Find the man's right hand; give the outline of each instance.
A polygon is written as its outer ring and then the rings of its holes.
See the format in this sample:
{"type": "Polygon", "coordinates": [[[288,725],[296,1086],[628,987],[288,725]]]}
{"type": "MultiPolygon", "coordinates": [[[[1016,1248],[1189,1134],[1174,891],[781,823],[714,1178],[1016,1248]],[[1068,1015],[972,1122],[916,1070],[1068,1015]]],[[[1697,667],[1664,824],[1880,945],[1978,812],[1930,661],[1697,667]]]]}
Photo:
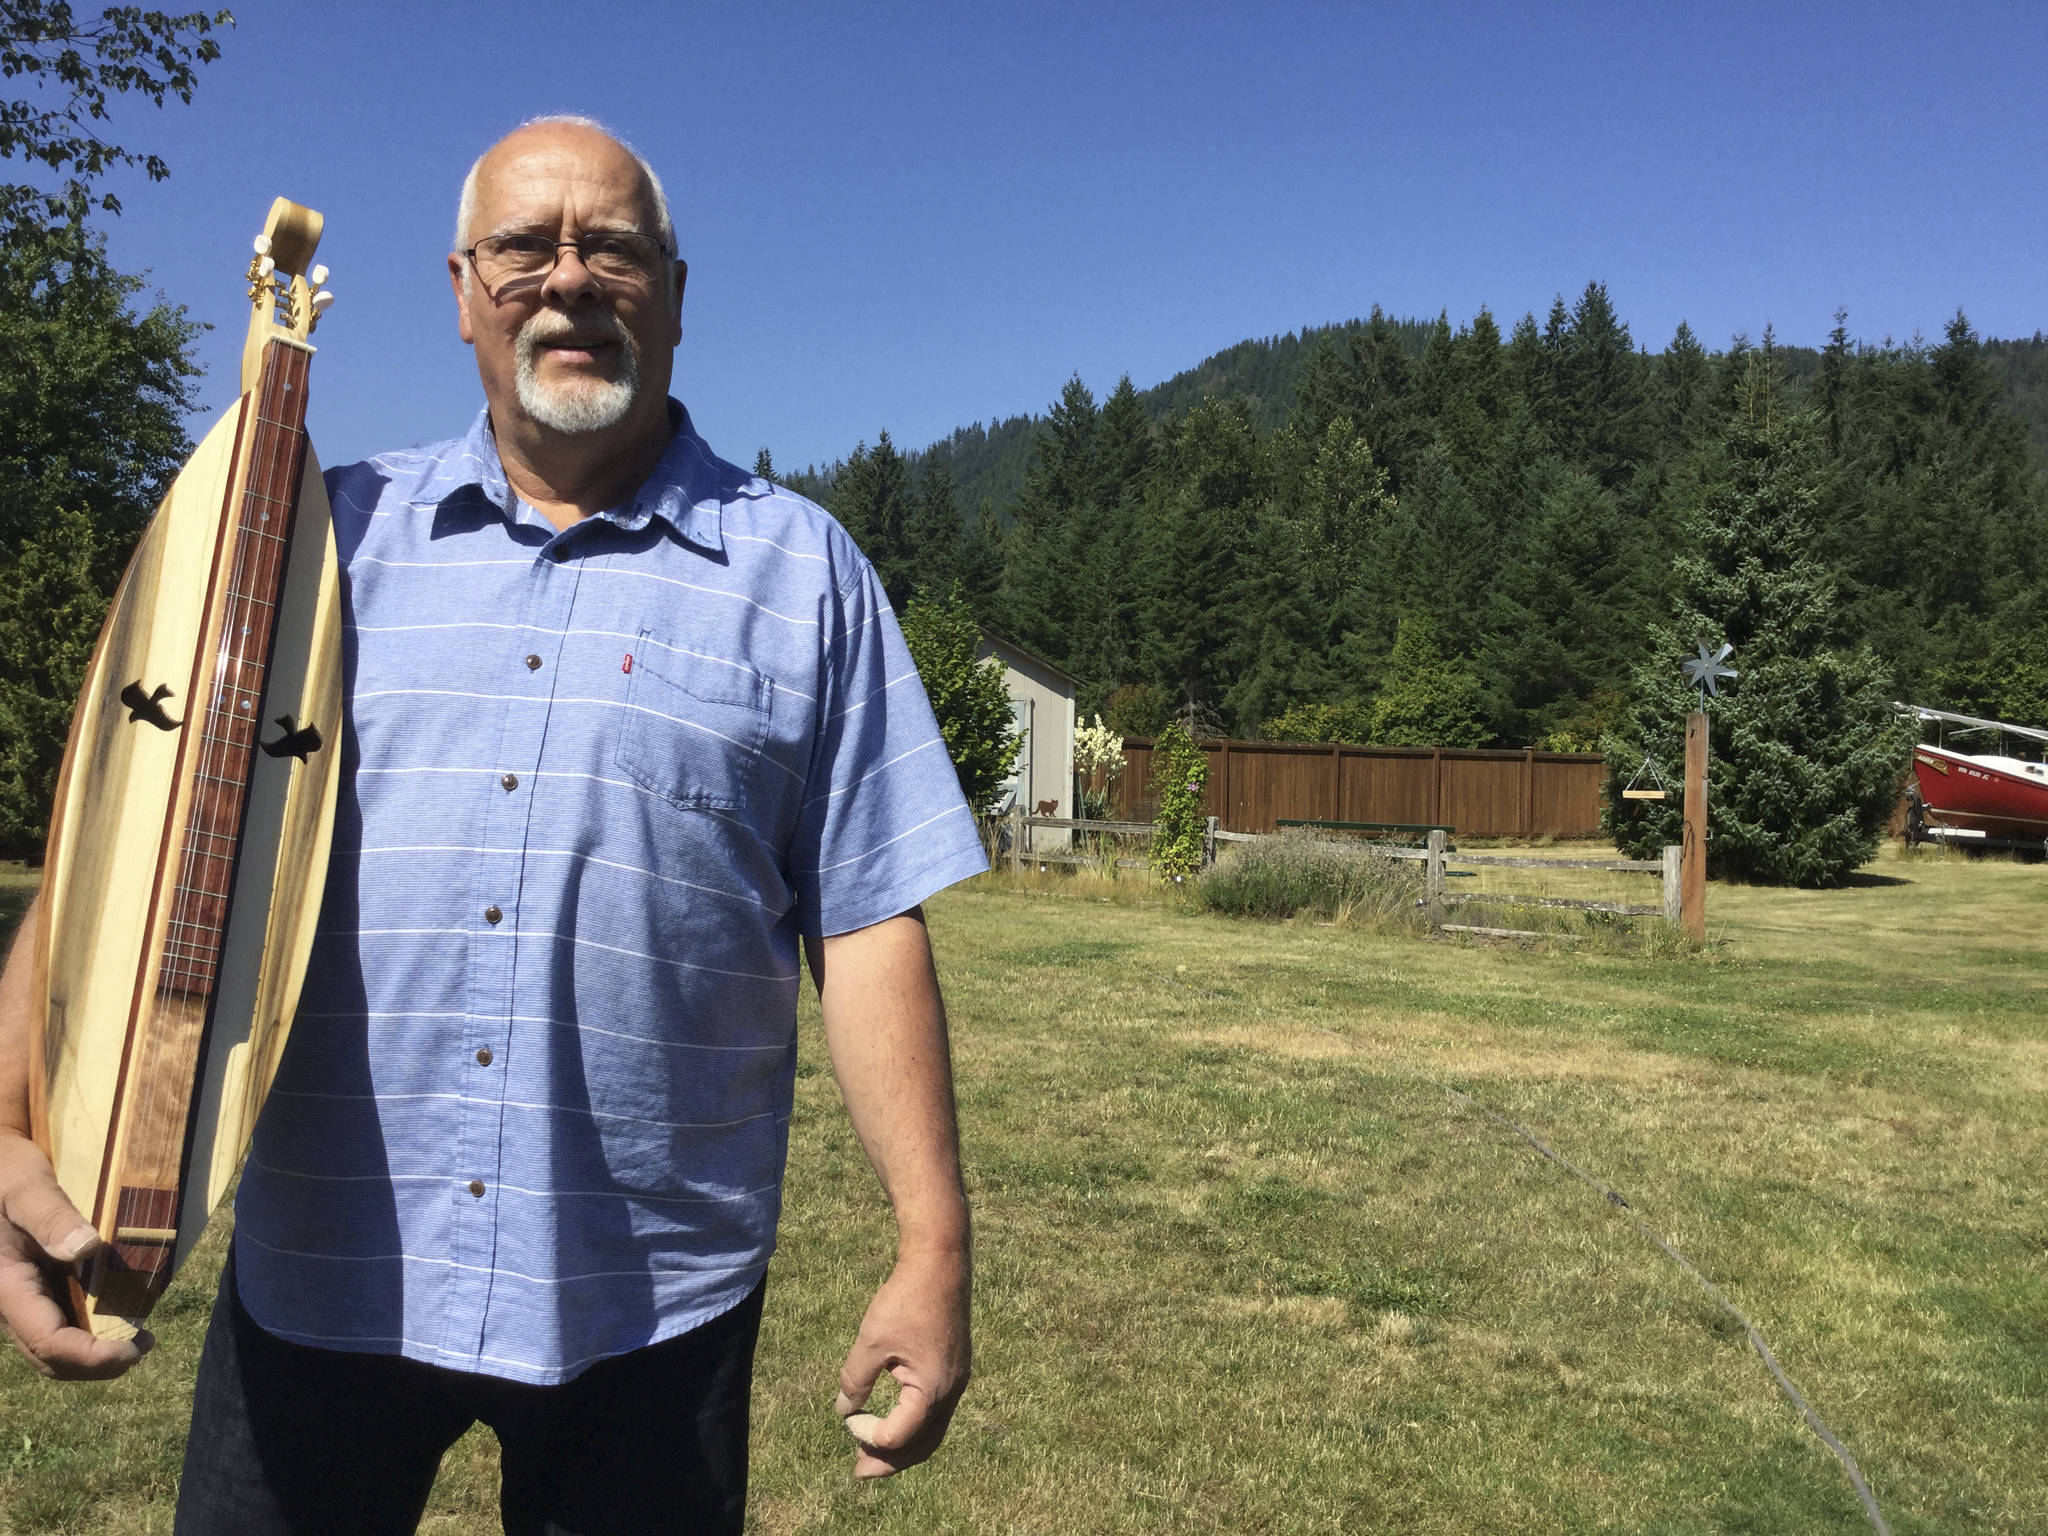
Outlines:
{"type": "Polygon", "coordinates": [[[46,1157],[29,1139],[0,1130],[0,1320],[19,1353],[43,1375],[57,1379],[107,1379],[124,1373],[146,1353],[154,1341],[145,1331],[130,1340],[101,1339],[71,1324],[50,1286],[47,1263],[68,1264],[89,1255],[101,1245],[98,1235],[63,1194],[46,1157]]]}

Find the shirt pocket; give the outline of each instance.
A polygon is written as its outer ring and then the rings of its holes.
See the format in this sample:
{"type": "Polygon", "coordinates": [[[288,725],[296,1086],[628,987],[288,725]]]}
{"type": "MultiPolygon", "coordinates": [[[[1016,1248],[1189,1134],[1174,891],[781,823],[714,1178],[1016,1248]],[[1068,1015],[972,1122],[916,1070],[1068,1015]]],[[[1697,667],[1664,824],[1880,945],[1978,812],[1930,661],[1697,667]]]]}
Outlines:
{"type": "Polygon", "coordinates": [[[643,630],[634,657],[614,751],[615,762],[634,782],[682,809],[751,811],[761,797],[761,776],[768,767],[765,755],[773,687],[767,678],[741,667],[668,653],[643,630]]]}

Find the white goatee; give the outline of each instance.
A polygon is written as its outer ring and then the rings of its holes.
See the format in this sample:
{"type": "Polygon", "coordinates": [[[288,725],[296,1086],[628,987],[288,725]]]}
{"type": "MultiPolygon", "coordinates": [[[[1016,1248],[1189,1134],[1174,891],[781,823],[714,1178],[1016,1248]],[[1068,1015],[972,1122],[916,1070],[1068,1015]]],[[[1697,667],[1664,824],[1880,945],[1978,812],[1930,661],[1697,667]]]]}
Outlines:
{"type": "Polygon", "coordinates": [[[557,311],[543,310],[532,317],[521,329],[516,339],[516,395],[523,410],[539,424],[568,435],[601,431],[618,424],[629,413],[638,393],[638,352],[632,335],[617,315],[603,311],[579,325],[557,311]],[[542,381],[537,372],[537,358],[544,343],[573,335],[587,337],[599,330],[619,345],[621,363],[620,376],[612,380],[586,379],[561,382],[542,381]]]}

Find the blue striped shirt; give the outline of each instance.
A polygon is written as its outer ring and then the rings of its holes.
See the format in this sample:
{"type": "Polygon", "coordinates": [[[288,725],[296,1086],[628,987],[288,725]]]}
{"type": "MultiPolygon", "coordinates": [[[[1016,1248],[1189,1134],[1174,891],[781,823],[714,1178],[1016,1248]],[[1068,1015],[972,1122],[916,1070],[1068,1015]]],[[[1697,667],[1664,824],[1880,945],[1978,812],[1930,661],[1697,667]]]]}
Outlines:
{"type": "Polygon", "coordinates": [[[758,1282],[773,1247],[793,1090],[800,934],[833,935],[884,920],[987,865],[917,673],[872,568],[822,509],[714,457],[675,405],[678,427],[656,472],[630,502],[559,531],[509,491],[485,413],[465,438],[328,472],[348,620],[344,649],[349,705],[332,863],[303,1000],[245,1170],[237,1205],[237,1280],[249,1313],[273,1335],[325,1347],[388,1353],[538,1384],[565,1380],[593,1361],[689,1330],[734,1305],[758,1282]]]}

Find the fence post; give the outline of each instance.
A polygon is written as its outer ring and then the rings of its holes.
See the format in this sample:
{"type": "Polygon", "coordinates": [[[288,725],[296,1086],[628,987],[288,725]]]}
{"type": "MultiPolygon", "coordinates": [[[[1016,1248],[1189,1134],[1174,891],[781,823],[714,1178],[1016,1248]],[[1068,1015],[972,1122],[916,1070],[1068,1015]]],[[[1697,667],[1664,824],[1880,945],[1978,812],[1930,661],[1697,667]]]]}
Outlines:
{"type": "Polygon", "coordinates": [[[1021,802],[1014,802],[1009,813],[1011,838],[1010,843],[1010,866],[1013,874],[1021,873],[1023,862],[1024,810],[1021,802]]]}
{"type": "Polygon", "coordinates": [[[1217,853],[1217,832],[1220,818],[1210,815],[1206,820],[1204,847],[1204,868],[1216,863],[1217,853]]]}
{"type": "Polygon", "coordinates": [[[1425,898],[1429,924],[1432,932],[1440,930],[1442,925],[1445,869],[1446,834],[1442,828],[1433,828],[1428,832],[1425,884],[1425,898]]]}
{"type": "Polygon", "coordinates": [[[1662,849],[1662,900],[1664,921],[1671,927],[1677,927],[1681,919],[1681,869],[1682,845],[1665,845],[1662,849]]]}
{"type": "Polygon", "coordinates": [[[1707,775],[1709,740],[1707,717],[1697,710],[1688,715],[1685,742],[1685,796],[1684,803],[1681,926],[1690,937],[1703,943],[1706,936],[1705,903],[1706,896],[1705,843],[1708,834],[1707,775]]]}

